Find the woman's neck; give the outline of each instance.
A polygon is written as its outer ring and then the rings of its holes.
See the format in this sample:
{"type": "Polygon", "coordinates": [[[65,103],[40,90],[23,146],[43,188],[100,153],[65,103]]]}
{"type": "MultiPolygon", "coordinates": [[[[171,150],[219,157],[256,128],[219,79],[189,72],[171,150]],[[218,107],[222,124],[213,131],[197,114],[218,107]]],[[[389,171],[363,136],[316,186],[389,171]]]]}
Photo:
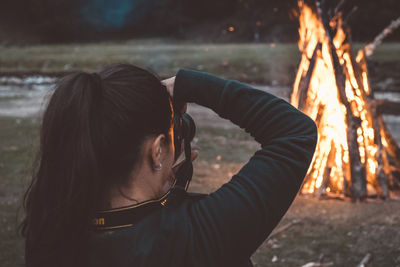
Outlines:
{"type": "Polygon", "coordinates": [[[129,183],[125,185],[116,185],[111,188],[109,198],[109,208],[115,208],[133,205],[139,203],[149,200],[160,198],[164,194],[168,191],[169,187],[164,185],[162,177],[159,173],[151,172],[142,172],[137,173],[137,175],[132,175],[129,183]]]}

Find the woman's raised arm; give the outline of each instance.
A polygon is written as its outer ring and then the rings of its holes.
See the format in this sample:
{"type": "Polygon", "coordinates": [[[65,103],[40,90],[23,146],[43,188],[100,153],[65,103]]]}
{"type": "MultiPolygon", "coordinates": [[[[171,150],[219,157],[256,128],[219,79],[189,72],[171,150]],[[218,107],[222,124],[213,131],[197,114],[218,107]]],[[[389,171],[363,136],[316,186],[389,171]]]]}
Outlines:
{"type": "Polygon", "coordinates": [[[221,266],[233,266],[248,259],[268,236],[281,219],[291,204],[301,185],[312,158],[317,140],[317,132],[315,124],[311,119],[285,101],[270,94],[253,88],[245,84],[220,78],[206,73],[184,69],[179,71],[176,77],[174,92],[174,97],[180,101],[193,102],[212,109],[223,118],[228,119],[247,131],[260,143],[261,147],[232,179],[216,191],[203,199],[189,206],[187,214],[191,234],[188,249],[188,264],[195,266],[213,266],[217,264],[221,266]]]}

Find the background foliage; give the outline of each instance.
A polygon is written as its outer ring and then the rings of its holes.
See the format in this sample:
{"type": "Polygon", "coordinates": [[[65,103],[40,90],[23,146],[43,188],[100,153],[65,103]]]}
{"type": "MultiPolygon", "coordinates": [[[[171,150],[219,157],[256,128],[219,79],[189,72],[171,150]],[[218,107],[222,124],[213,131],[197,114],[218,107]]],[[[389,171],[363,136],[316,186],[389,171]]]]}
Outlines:
{"type": "MultiPolygon", "coordinates": [[[[202,41],[223,42],[247,42],[251,41],[284,42],[297,40],[296,0],[155,0],[2,0],[0,11],[0,43],[49,43],[94,41],[116,39],[126,39],[159,36],[202,41]]],[[[353,38],[357,41],[369,41],[394,19],[400,15],[400,0],[347,0],[344,8],[349,10],[356,6],[358,10],[349,17],[349,23],[353,30],[353,38]]],[[[391,40],[400,40],[400,32],[391,36],[391,40]]],[[[334,4],[340,0],[330,0],[334,4]]]]}

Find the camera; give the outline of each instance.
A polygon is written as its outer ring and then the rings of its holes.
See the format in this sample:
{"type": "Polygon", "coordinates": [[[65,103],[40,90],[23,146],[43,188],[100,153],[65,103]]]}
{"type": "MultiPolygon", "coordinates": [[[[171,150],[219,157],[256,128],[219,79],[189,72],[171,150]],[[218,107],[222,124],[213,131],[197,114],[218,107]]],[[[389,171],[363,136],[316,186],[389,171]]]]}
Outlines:
{"type": "Polygon", "coordinates": [[[194,138],[196,132],[196,128],[195,123],[193,119],[190,115],[182,112],[185,103],[173,102],[174,116],[174,134],[175,156],[175,162],[174,166],[179,165],[182,158],[184,163],[180,167],[176,174],[176,181],[175,185],[183,188],[187,190],[193,174],[193,168],[191,158],[191,142],[194,138]]]}

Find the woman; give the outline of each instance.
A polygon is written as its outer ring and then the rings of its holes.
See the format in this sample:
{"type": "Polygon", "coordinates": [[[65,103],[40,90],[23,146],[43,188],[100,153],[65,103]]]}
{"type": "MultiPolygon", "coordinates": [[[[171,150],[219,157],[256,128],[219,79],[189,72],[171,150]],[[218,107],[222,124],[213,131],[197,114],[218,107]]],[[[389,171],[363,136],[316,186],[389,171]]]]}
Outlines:
{"type": "Polygon", "coordinates": [[[313,121],[284,101],[269,94],[235,81],[224,80],[213,75],[185,69],[179,71],[176,77],[162,82],[145,70],[129,65],[117,65],[106,69],[98,74],[76,73],[60,81],[49,103],[43,118],[38,166],[26,198],[27,215],[24,224],[27,266],[248,266],[252,266],[249,257],[268,236],[288,209],[299,189],[313,155],[317,138],[317,131],[313,121]],[[241,170],[226,184],[210,195],[202,197],[187,195],[176,205],[162,206],[174,181],[173,109],[169,99],[176,101],[196,103],[207,107],[246,130],[260,143],[261,147],[241,170]],[[102,227],[110,221],[112,227],[102,227]]]}

